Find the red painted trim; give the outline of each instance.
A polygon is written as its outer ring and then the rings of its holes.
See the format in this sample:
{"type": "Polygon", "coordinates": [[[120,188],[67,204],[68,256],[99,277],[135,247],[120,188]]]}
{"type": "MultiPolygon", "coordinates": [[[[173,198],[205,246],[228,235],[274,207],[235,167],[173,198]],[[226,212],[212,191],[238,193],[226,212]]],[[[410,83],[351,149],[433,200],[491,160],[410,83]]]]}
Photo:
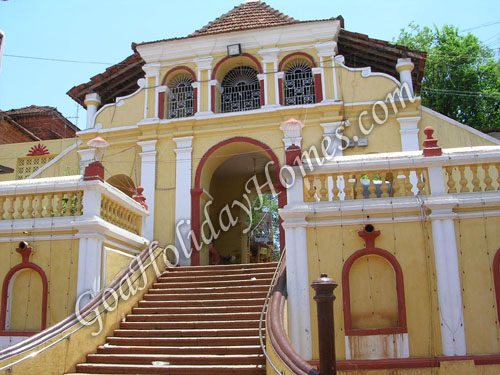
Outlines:
{"type": "Polygon", "coordinates": [[[10,269],[5,278],[3,282],[1,302],[0,325],[0,331],[5,331],[6,323],[7,311],[8,291],[9,285],[13,276],[18,272],[24,269],[31,269],[38,273],[42,280],[43,289],[42,302],[42,307],[41,330],[44,330],[46,327],[47,305],[48,299],[48,282],[47,277],[45,273],[42,268],[35,264],[30,262],[26,262],[17,265],[10,269]]]}
{"type": "Polygon", "coordinates": [[[283,97],[283,79],[281,78],[278,79],[279,97],[279,101],[280,105],[283,105],[284,102],[283,97]]]}
{"type": "Polygon", "coordinates": [[[251,55],[246,53],[234,57],[228,56],[225,57],[216,64],[212,72],[212,78],[210,79],[216,79],[216,76],[217,72],[221,65],[229,59],[239,57],[245,57],[249,59],[253,62],[254,62],[257,67],[258,72],[262,74],[263,72],[262,67],[258,59],[251,55]]]}
{"type": "Polygon", "coordinates": [[[500,322],[500,248],[499,248],[496,253],[493,260],[493,275],[495,290],[496,303],[497,311],[497,320],[499,324],[500,322]]]}
{"type": "Polygon", "coordinates": [[[264,85],[265,81],[263,80],[259,80],[260,88],[261,101],[260,105],[263,106],[267,104],[265,101],[265,89],[264,85]]]}
{"type": "MultiPolygon", "coordinates": [[[[494,354],[492,355],[476,355],[458,356],[436,357],[404,358],[365,360],[343,360],[337,361],[337,370],[343,371],[362,370],[374,370],[397,369],[435,368],[440,366],[440,362],[461,361],[472,361],[473,359],[475,365],[496,365],[500,364],[500,354],[494,354]]],[[[310,361],[309,363],[313,366],[319,368],[319,361],[310,361]]]]}
{"type": "Polygon", "coordinates": [[[158,116],[160,119],[164,119],[165,113],[165,92],[161,92],[159,93],[158,102],[158,116]]]}
{"type": "Polygon", "coordinates": [[[198,88],[194,88],[193,93],[194,91],[194,99],[193,106],[194,114],[196,114],[198,110],[198,88]]]}
{"type": "Polygon", "coordinates": [[[342,286],[345,334],[348,336],[365,335],[390,334],[394,334],[407,333],[406,310],[405,303],[403,275],[401,267],[393,254],[385,250],[374,247],[374,239],[381,232],[377,231],[369,233],[361,230],[360,236],[365,237],[366,243],[366,248],[357,251],[348,258],[344,265],[342,273],[342,286]],[[349,272],[354,262],[364,256],[373,255],[379,256],[389,261],[395,271],[396,281],[396,288],[398,304],[398,309],[399,327],[379,329],[352,329],[350,297],[349,272]]]}
{"type": "MultiPolygon", "coordinates": [[[[249,143],[261,148],[266,152],[274,163],[275,171],[278,182],[280,167],[279,160],[276,155],[269,146],[257,140],[246,137],[239,136],[224,140],[213,146],[204,154],[196,170],[194,186],[191,190],[191,227],[195,239],[199,244],[200,240],[200,215],[201,211],[200,202],[200,197],[203,190],[200,185],[201,183],[201,176],[204,166],[211,155],[217,150],[222,147],[232,143],[249,143]]],[[[275,184],[275,188],[278,194],[279,209],[285,206],[287,201],[286,194],[286,190],[279,184],[282,189],[277,189],[275,184]]],[[[191,265],[199,265],[199,254],[197,251],[193,251],[191,258],[191,265]]],[[[284,237],[284,231],[280,223],[280,247],[285,246],[284,237]]],[[[194,250],[194,240],[191,240],[191,246],[194,250]]]]}
{"type": "Polygon", "coordinates": [[[193,79],[193,81],[197,81],[196,76],[196,75],[193,70],[186,66],[178,66],[180,67],[176,67],[167,72],[162,81],[161,85],[165,85],[168,81],[169,76],[173,75],[172,74],[181,70],[185,71],[190,74],[193,79]]]}
{"type": "Polygon", "coordinates": [[[298,56],[303,57],[309,61],[312,65],[312,67],[316,67],[316,64],[312,56],[306,53],[302,52],[295,52],[286,56],[281,60],[279,64],[278,71],[283,71],[283,67],[286,62],[290,59],[298,56]]]}
{"type": "Polygon", "coordinates": [[[320,103],[323,99],[322,88],[322,78],[320,73],[316,74],[314,74],[315,89],[315,93],[316,103],[320,103]]]}
{"type": "Polygon", "coordinates": [[[211,89],[211,111],[214,113],[216,113],[216,107],[215,109],[216,103],[216,86],[214,85],[212,85],[210,89],[211,89]]]}

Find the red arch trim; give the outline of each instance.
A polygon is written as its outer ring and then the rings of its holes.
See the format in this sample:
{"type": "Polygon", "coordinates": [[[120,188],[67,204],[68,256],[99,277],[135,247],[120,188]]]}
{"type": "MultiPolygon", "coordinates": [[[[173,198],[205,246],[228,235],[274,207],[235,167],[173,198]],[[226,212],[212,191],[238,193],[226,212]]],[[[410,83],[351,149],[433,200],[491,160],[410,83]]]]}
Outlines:
{"type": "MultiPolygon", "coordinates": [[[[274,164],[276,176],[279,177],[280,168],[279,161],[276,155],[269,146],[257,140],[246,137],[239,136],[237,137],[229,138],[211,147],[203,156],[197,168],[195,177],[194,188],[191,189],[191,226],[196,242],[200,244],[200,198],[203,191],[200,186],[201,178],[201,174],[208,159],[216,150],[226,145],[239,142],[242,143],[249,143],[257,146],[264,150],[270,157],[274,164]]],[[[278,202],[279,208],[283,208],[287,203],[286,191],[279,182],[275,186],[275,188],[278,193],[278,202]]],[[[191,249],[193,249],[191,256],[191,265],[199,265],[199,252],[195,250],[194,241],[193,239],[191,242],[191,249]]],[[[286,243],[285,242],[284,230],[282,226],[282,220],[280,217],[280,246],[282,251],[286,243]]]]}
{"type": "Polygon", "coordinates": [[[196,75],[193,70],[186,66],[179,66],[177,67],[176,67],[167,72],[162,81],[162,85],[164,85],[168,82],[168,78],[174,73],[181,70],[185,71],[190,74],[194,81],[197,81],[196,75]]]}
{"type": "Polygon", "coordinates": [[[500,322],[500,248],[499,248],[496,253],[493,260],[493,274],[495,290],[496,303],[498,320],[499,324],[500,322]]]}
{"type": "MultiPolygon", "coordinates": [[[[256,65],[259,73],[263,73],[262,67],[258,59],[251,55],[246,53],[244,53],[240,55],[236,57],[238,57],[242,56],[248,58],[253,61],[256,65]]],[[[216,64],[212,72],[212,76],[211,80],[216,78],[216,74],[221,65],[222,64],[228,60],[229,59],[234,57],[232,56],[226,56],[216,64]]]]}
{"type": "Polygon", "coordinates": [[[357,251],[348,258],[344,265],[342,273],[342,286],[345,335],[351,336],[390,334],[407,333],[406,309],[405,305],[404,286],[403,275],[401,267],[394,255],[385,250],[377,248],[370,249],[366,248],[357,251]],[[350,270],[355,261],[362,257],[368,255],[374,255],[379,256],[389,261],[395,271],[396,281],[396,287],[398,306],[399,327],[376,329],[352,329],[350,297],[349,274],[350,270]]]}
{"type": "Polygon", "coordinates": [[[279,64],[278,71],[280,71],[281,72],[285,63],[292,58],[298,56],[303,57],[311,62],[312,66],[315,67],[317,66],[312,56],[306,53],[302,52],[295,52],[286,56],[281,60],[279,64]]]}
{"type": "MultiPolygon", "coordinates": [[[[0,330],[5,332],[6,326],[7,305],[8,297],[8,291],[9,285],[14,275],[18,272],[24,269],[31,269],[38,273],[42,280],[43,289],[42,300],[42,313],[41,330],[44,330],[46,327],[47,305],[48,297],[48,282],[47,277],[45,273],[42,268],[35,264],[30,262],[22,263],[15,266],[8,272],[3,282],[2,293],[1,307],[0,320],[0,330]]],[[[8,332],[13,334],[14,336],[20,332],[8,332]]]]}

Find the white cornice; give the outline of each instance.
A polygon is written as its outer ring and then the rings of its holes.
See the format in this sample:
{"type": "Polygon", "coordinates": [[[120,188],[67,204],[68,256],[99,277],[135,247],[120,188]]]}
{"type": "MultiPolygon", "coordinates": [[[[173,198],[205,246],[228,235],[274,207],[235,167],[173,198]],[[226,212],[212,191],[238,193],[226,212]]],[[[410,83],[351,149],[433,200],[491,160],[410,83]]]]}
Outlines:
{"type": "Polygon", "coordinates": [[[138,45],[137,50],[146,63],[155,63],[167,60],[208,56],[226,52],[227,45],[240,43],[243,51],[251,49],[264,49],[272,46],[301,43],[320,43],[327,39],[336,40],[340,27],[340,22],[336,20],[310,22],[281,26],[211,35],[188,38],[167,40],[149,44],[138,45]]]}

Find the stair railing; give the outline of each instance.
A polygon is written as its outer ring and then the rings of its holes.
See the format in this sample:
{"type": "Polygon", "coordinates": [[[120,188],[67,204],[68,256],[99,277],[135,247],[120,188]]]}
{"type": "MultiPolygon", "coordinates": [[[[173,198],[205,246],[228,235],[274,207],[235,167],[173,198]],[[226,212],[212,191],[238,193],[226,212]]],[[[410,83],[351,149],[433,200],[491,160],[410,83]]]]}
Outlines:
{"type": "Polygon", "coordinates": [[[284,373],[279,370],[270,358],[266,350],[264,341],[263,336],[263,322],[265,318],[265,315],[269,300],[274,287],[279,272],[283,261],[285,258],[286,246],[281,253],[269,287],[260,316],[259,325],[259,335],[260,345],[268,363],[270,364],[276,374],[282,375],[284,373]]]}

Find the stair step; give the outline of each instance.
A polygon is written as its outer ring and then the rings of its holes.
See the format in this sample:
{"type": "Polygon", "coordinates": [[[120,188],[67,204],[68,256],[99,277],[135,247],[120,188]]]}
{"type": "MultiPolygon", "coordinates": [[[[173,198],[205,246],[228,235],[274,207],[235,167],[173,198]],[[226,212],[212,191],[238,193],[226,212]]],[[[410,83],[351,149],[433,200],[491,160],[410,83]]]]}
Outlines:
{"type": "Polygon", "coordinates": [[[250,273],[234,275],[217,275],[217,274],[205,276],[201,275],[184,276],[178,275],[177,276],[177,272],[167,276],[161,276],[158,278],[158,282],[165,282],[182,283],[191,281],[195,282],[200,281],[213,281],[236,280],[252,280],[252,278],[259,279],[272,279],[273,272],[267,272],[265,273],[250,273]]]}
{"type": "Polygon", "coordinates": [[[211,287],[241,286],[252,285],[254,286],[259,285],[264,285],[269,287],[272,278],[262,278],[264,279],[259,279],[251,280],[253,279],[237,280],[226,280],[204,281],[185,281],[180,285],[170,282],[157,282],[153,283],[153,288],[173,288],[194,287],[198,287],[202,288],[211,287]]]}
{"type": "Polygon", "coordinates": [[[85,373],[90,374],[147,374],[170,375],[255,375],[265,375],[265,365],[243,365],[217,366],[213,365],[207,366],[187,365],[183,366],[179,365],[165,365],[161,366],[145,365],[128,365],[106,364],[77,364],[76,369],[79,374],[85,373]]]}
{"type": "Polygon", "coordinates": [[[233,298],[231,299],[207,300],[173,300],[169,301],[157,300],[143,300],[139,302],[139,307],[206,307],[229,306],[258,306],[262,307],[266,298],[253,298],[249,299],[245,298],[233,298]]]}
{"type": "Polygon", "coordinates": [[[193,287],[179,287],[173,288],[168,286],[159,288],[155,287],[150,289],[147,293],[154,294],[163,294],[167,292],[170,294],[185,294],[200,293],[225,292],[239,292],[256,291],[267,292],[269,288],[269,285],[255,285],[236,286],[214,287],[195,287],[194,284],[193,287]]]}
{"type": "Polygon", "coordinates": [[[263,354],[233,355],[210,355],[206,354],[198,355],[175,355],[153,354],[88,354],[87,359],[88,363],[112,364],[142,364],[149,365],[155,362],[166,362],[170,365],[247,365],[252,364],[256,365],[261,364],[265,364],[265,358],[263,354]]]}
{"type": "Polygon", "coordinates": [[[151,346],[187,346],[191,347],[202,346],[225,346],[256,345],[260,345],[259,335],[253,336],[217,337],[108,337],[106,341],[109,345],[126,346],[136,346],[140,345],[151,346]]]}
{"type": "Polygon", "coordinates": [[[160,294],[154,294],[146,293],[143,298],[148,301],[154,300],[159,301],[187,300],[202,300],[225,299],[235,299],[258,298],[265,298],[268,292],[264,291],[260,291],[256,292],[249,291],[251,292],[229,292],[225,293],[221,292],[217,293],[209,293],[199,294],[195,293],[187,294],[172,294],[168,293],[160,294]]]}
{"type": "Polygon", "coordinates": [[[210,321],[233,320],[260,320],[260,313],[256,312],[239,312],[237,313],[218,313],[196,314],[131,314],[126,317],[126,321],[135,322],[148,322],[155,321],[153,322],[183,321],[187,322],[194,321],[210,321]]]}
{"type": "Polygon", "coordinates": [[[218,265],[193,266],[185,266],[169,268],[167,272],[181,272],[187,270],[227,270],[231,269],[235,270],[242,269],[247,269],[252,270],[262,268],[276,268],[278,262],[270,262],[268,263],[256,263],[240,264],[218,265]]]}
{"type": "Polygon", "coordinates": [[[262,305],[257,305],[253,306],[252,305],[248,306],[215,306],[209,307],[205,306],[197,307],[137,307],[132,309],[132,314],[177,314],[181,313],[192,314],[223,313],[227,313],[248,312],[258,312],[260,313],[262,309],[262,305]]]}
{"type": "Polygon", "coordinates": [[[126,346],[104,345],[105,346],[98,346],[97,353],[102,354],[128,354],[132,353],[137,354],[212,354],[216,355],[235,354],[262,354],[262,348],[258,345],[242,345],[220,346],[126,346]]]}
{"type": "Polygon", "coordinates": [[[216,275],[214,276],[223,275],[250,275],[256,273],[268,273],[272,275],[275,271],[275,267],[266,267],[268,268],[246,269],[198,269],[192,268],[181,271],[177,270],[172,273],[169,269],[163,273],[160,277],[167,277],[194,276],[207,276],[216,275]]]}
{"type": "Polygon", "coordinates": [[[114,335],[120,337],[226,337],[235,336],[239,337],[244,336],[259,336],[258,328],[243,328],[241,329],[167,329],[163,330],[159,329],[155,330],[143,330],[121,329],[114,330],[114,335]]]}
{"type": "MultiPolygon", "coordinates": [[[[259,328],[259,320],[233,320],[231,321],[202,321],[184,322],[186,321],[172,322],[167,321],[165,322],[154,321],[142,322],[120,322],[120,329],[140,329],[144,330],[167,329],[216,329],[231,328],[235,329],[244,328],[259,328]]],[[[265,327],[265,323],[263,322],[263,327],[265,327]]]]}

